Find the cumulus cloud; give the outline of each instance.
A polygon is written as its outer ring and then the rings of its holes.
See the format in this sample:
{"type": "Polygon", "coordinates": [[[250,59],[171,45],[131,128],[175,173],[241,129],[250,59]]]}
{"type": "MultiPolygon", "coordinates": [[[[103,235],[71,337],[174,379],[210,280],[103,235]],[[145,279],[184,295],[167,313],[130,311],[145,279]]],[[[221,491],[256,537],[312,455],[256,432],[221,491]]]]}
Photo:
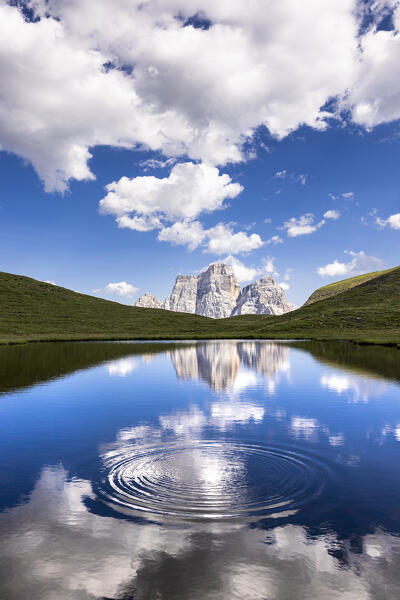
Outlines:
{"type": "Polygon", "coordinates": [[[290,284],[286,282],[282,282],[278,284],[285,292],[289,290],[290,288],[290,284]]]}
{"type": "MultiPolygon", "coordinates": [[[[3,90],[0,111],[0,138],[4,149],[15,153],[32,163],[48,190],[64,190],[69,179],[92,179],[94,175],[88,164],[91,146],[104,145],[132,148],[139,146],[160,152],[166,157],[184,156],[218,165],[245,159],[243,145],[260,125],[265,125],[273,136],[280,139],[303,124],[319,129],[325,128],[328,113],[321,108],[329,98],[341,96],[350,88],[356,75],[363,82],[359,69],[358,28],[354,0],[326,0],[322,12],[318,0],[310,0],[306,5],[290,1],[257,0],[249,5],[245,0],[213,2],[209,0],[156,0],[144,3],[136,0],[116,0],[111,4],[106,0],[31,0],[29,4],[40,19],[30,22],[24,19],[18,7],[0,3],[0,68],[3,90]],[[211,24],[205,29],[195,27],[187,20],[195,14],[202,14],[211,24]]],[[[350,99],[358,105],[368,100],[370,94],[365,86],[350,99]]],[[[371,67],[366,40],[366,72],[371,67]]],[[[355,107],[357,119],[361,111],[355,107]]]]}
{"type": "MultiPolygon", "coordinates": [[[[392,20],[394,28],[390,31],[379,29],[374,25],[360,40],[360,48],[363,59],[359,61],[355,78],[348,95],[347,102],[351,107],[353,120],[357,123],[367,128],[371,128],[378,124],[400,119],[400,40],[399,36],[400,24],[400,7],[398,3],[391,2],[393,9],[392,20]]],[[[389,3],[384,3],[387,9],[389,3]]],[[[380,2],[378,6],[384,4],[380,2]]]]}
{"type": "Polygon", "coordinates": [[[243,189],[240,184],[232,182],[228,174],[220,174],[217,168],[203,163],[197,164],[188,162],[176,164],[172,169],[168,177],[141,176],[130,179],[124,176],[117,182],[106,185],[107,194],[100,202],[100,213],[114,215],[119,226],[139,231],[159,229],[158,240],[169,242],[174,245],[186,245],[190,251],[202,245],[204,252],[218,254],[235,254],[252,251],[263,244],[261,237],[255,233],[250,235],[243,231],[234,232],[231,224],[220,223],[206,230],[195,218],[202,213],[225,208],[224,201],[237,196],[243,189]]]}
{"type": "Polygon", "coordinates": [[[161,229],[158,235],[158,241],[167,241],[174,245],[187,245],[189,250],[193,250],[199,246],[206,237],[206,233],[203,228],[201,223],[197,221],[187,222],[189,221],[175,222],[172,226],[161,229]]]}
{"type": "Polygon", "coordinates": [[[340,212],[337,210],[329,210],[325,212],[323,216],[326,219],[331,219],[336,220],[340,218],[340,212]]]}
{"type": "Polygon", "coordinates": [[[318,274],[323,277],[329,277],[357,275],[380,269],[382,268],[384,264],[382,260],[373,256],[367,256],[364,251],[356,252],[351,251],[345,252],[352,257],[347,263],[341,262],[336,259],[331,263],[317,269],[318,274]]]}
{"type": "Polygon", "coordinates": [[[226,174],[220,174],[217,168],[204,164],[195,164],[190,162],[176,164],[172,169],[168,177],[160,178],[152,176],[141,176],[130,179],[123,176],[119,181],[110,183],[106,187],[107,194],[100,202],[100,210],[102,214],[110,214],[115,216],[120,227],[138,228],[134,226],[150,219],[149,227],[154,222],[154,229],[161,220],[171,221],[178,219],[193,219],[203,212],[210,212],[224,207],[224,200],[236,197],[243,189],[240,184],[231,182],[231,178],[226,174]]]}
{"type": "MultiPolygon", "coordinates": [[[[19,7],[0,2],[0,70],[2,81],[2,94],[0,102],[0,136],[2,149],[13,152],[32,163],[48,190],[64,191],[70,179],[94,179],[89,163],[91,148],[100,145],[129,148],[139,147],[159,152],[167,159],[184,155],[216,166],[247,159],[244,148],[258,126],[264,126],[279,140],[302,125],[324,130],[332,114],[322,108],[332,98],[339,99],[338,107],[349,110],[355,122],[367,128],[400,118],[400,35],[400,7],[393,3],[393,31],[384,31],[372,26],[359,37],[358,4],[355,0],[325,0],[322,11],[318,0],[302,3],[291,0],[255,0],[249,4],[246,0],[212,2],[208,0],[155,0],[143,3],[136,0],[77,0],[29,0],[28,5],[35,10],[35,21],[26,20],[19,7]],[[210,23],[208,28],[196,27],[189,18],[199,14],[210,23]]],[[[381,14],[375,2],[371,8],[381,14]]],[[[162,162],[144,167],[163,166],[162,162]]]]}
{"type": "Polygon", "coordinates": [[[190,251],[202,245],[204,253],[210,253],[218,255],[225,254],[237,254],[246,253],[256,249],[262,246],[263,242],[261,238],[258,234],[248,234],[244,231],[234,232],[231,224],[219,223],[215,226],[205,230],[199,221],[184,221],[174,223],[173,226],[162,228],[158,235],[158,241],[167,241],[174,245],[186,245],[190,251]]]}
{"type": "Polygon", "coordinates": [[[134,296],[139,289],[131,284],[124,281],[120,281],[122,282],[109,283],[103,288],[93,290],[93,293],[100,294],[105,294],[118,295],[122,297],[129,297],[134,296]]]}
{"type": "Polygon", "coordinates": [[[311,234],[316,231],[325,223],[324,219],[317,223],[314,222],[314,215],[311,213],[307,213],[297,218],[293,217],[284,223],[282,229],[286,230],[288,237],[294,237],[311,234]]]}
{"type": "Polygon", "coordinates": [[[382,228],[387,226],[387,224],[390,228],[399,230],[400,228],[400,213],[397,213],[390,216],[386,219],[384,219],[377,217],[376,219],[376,223],[382,228]]]}
{"type": "Polygon", "coordinates": [[[227,253],[232,254],[244,253],[249,252],[262,246],[263,242],[260,236],[255,233],[249,235],[242,231],[234,233],[231,226],[228,224],[219,223],[214,227],[207,230],[208,243],[204,251],[208,253],[213,253],[218,255],[227,253]]]}

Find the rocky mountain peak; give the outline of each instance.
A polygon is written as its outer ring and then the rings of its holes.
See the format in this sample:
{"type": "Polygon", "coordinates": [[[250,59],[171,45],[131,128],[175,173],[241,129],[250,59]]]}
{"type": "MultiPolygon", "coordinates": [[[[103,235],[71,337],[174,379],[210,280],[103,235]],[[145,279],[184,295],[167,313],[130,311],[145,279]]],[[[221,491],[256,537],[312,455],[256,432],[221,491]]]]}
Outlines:
{"type": "Polygon", "coordinates": [[[222,263],[212,263],[198,278],[198,283],[196,307],[196,313],[214,318],[223,318],[231,315],[236,303],[236,300],[240,292],[240,287],[231,267],[222,263]]]}
{"type": "Polygon", "coordinates": [[[178,312],[193,313],[213,318],[223,318],[236,315],[247,314],[268,314],[277,315],[289,311],[294,308],[287,300],[284,290],[267,274],[260,279],[246,286],[241,290],[232,267],[223,263],[212,263],[199,275],[178,275],[171,294],[163,304],[151,294],[147,293],[139,299],[136,305],[154,308],[162,308],[178,312]]]}
{"type": "Polygon", "coordinates": [[[284,291],[275,281],[270,275],[265,275],[260,279],[244,287],[239,296],[235,307],[231,316],[246,314],[261,314],[280,315],[293,309],[293,307],[288,301],[284,291]]]}
{"type": "Polygon", "coordinates": [[[136,307],[153,308],[164,308],[163,303],[157,298],[148,292],[144,293],[135,304],[136,307]]]}
{"type": "Polygon", "coordinates": [[[198,282],[198,277],[193,275],[178,275],[176,278],[175,284],[171,294],[165,301],[164,305],[164,309],[179,312],[196,313],[197,290],[198,282]]]}

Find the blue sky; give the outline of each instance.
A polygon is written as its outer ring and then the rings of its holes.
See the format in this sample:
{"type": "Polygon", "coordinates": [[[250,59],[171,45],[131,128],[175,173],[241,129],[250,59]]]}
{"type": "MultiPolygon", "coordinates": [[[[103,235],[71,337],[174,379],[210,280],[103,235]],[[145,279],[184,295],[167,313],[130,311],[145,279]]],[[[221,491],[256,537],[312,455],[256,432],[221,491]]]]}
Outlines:
{"type": "MultiPolygon", "coordinates": [[[[146,290],[163,299],[169,294],[177,273],[195,273],[213,261],[230,260],[243,284],[268,272],[286,287],[289,300],[300,305],[316,287],[363,272],[400,264],[399,148],[400,144],[400,86],[394,74],[400,63],[400,45],[396,34],[400,11],[393,2],[379,2],[368,29],[359,37],[360,16],[351,0],[326,1],[325,36],[311,34],[298,39],[296,28],[303,30],[308,16],[289,0],[262,18],[239,1],[235,16],[224,1],[217,10],[210,2],[148,1],[144,14],[138,3],[118,0],[114,8],[115,23],[99,35],[97,21],[107,22],[107,2],[48,2],[33,2],[37,17],[31,22],[24,19],[19,8],[0,1],[4,40],[0,47],[2,79],[6,91],[0,99],[1,246],[2,270],[52,282],[76,290],[132,304],[146,290]],[[176,22],[178,9],[206,16],[207,29],[176,22]],[[155,44],[146,47],[134,18],[141,18],[155,44]],[[204,51],[203,60],[186,54],[199,45],[204,51]],[[297,41],[287,40],[285,29],[289,24],[297,41]],[[230,54],[221,49],[220,41],[233,44],[230,54]],[[319,61],[307,67],[310,50],[319,61]],[[10,50],[9,38],[21,40],[10,50]],[[385,16],[385,30],[379,26],[385,16]],[[112,68],[102,66],[111,60],[112,68]]],[[[266,3],[255,2],[258,12],[266,3]]]]}

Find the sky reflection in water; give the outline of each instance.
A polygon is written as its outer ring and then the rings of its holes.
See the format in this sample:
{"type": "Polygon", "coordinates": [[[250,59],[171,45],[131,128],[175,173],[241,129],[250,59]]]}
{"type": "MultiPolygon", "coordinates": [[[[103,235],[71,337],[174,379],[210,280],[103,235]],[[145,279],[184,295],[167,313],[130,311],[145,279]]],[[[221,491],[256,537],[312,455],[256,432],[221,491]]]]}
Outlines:
{"type": "Polygon", "coordinates": [[[395,598],[400,595],[400,477],[400,416],[396,350],[355,348],[351,361],[342,362],[348,347],[315,343],[303,348],[269,342],[210,342],[195,344],[97,344],[45,345],[15,350],[8,373],[24,370],[19,389],[17,375],[6,381],[0,401],[1,435],[0,597],[10,599],[54,600],[135,599],[240,599],[338,598],[347,600],[395,598]]]}

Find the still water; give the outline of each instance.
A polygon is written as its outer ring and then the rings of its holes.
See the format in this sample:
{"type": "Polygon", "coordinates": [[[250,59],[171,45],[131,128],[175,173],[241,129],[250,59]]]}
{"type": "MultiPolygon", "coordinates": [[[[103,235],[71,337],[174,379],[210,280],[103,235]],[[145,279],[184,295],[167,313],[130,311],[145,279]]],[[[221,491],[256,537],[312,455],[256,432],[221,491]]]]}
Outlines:
{"type": "Polygon", "coordinates": [[[5,600],[287,600],[306,599],[376,600],[400,598],[400,350],[358,346],[346,343],[223,341],[191,343],[101,343],[37,344],[0,349],[0,599],[5,600]]]}

